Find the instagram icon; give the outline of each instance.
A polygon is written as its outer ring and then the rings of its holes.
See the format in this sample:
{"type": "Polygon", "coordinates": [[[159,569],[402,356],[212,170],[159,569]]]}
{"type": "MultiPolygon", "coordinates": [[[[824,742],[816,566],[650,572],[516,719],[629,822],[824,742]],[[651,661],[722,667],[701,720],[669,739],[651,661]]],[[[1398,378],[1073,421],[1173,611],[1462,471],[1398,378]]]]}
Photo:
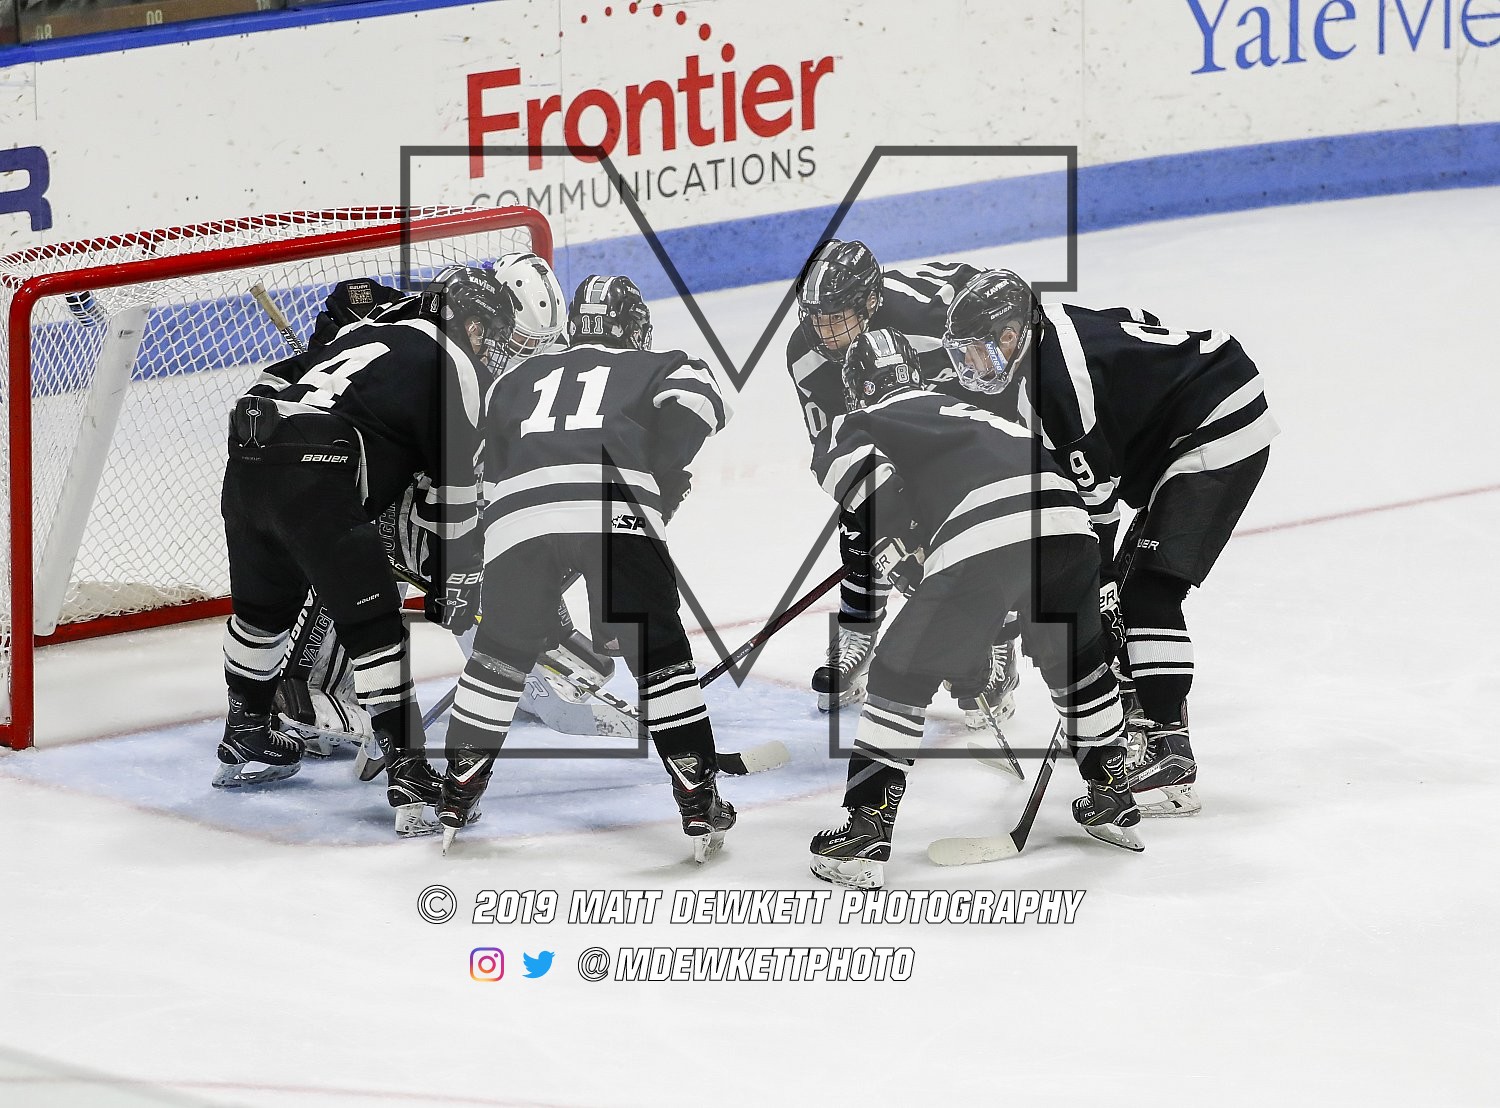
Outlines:
{"type": "Polygon", "coordinates": [[[476,981],[491,982],[498,981],[504,976],[504,956],[502,950],[495,948],[476,948],[471,951],[470,968],[471,978],[476,981]]]}

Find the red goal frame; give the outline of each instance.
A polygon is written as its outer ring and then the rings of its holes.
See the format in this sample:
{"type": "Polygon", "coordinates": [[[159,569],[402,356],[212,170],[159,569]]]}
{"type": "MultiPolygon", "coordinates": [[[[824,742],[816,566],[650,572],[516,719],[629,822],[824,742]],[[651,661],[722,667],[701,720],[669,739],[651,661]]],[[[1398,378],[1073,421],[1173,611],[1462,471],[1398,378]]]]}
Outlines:
{"type": "Polygon", "coordinates": [[[31,328],[34,307],[41,298],[262,265],[301,261],[364,249],[398,247],[454,236],[521,227],[529,232],[532,251],[551,263],[554,243],[546,218],[534,208],[440,209],[435,214],[374,207],[304,211],[192,225],[34,248],[11,254],[5,261],[20,263],[138,245],[149,250],[161,244],[252,228],[369,220],[371,225],[299,237],[39,274],[26,279],[13,294],[8,319],[9,362],[7,448],[10,459],[10,520],[11,722],[0,722],[0,744],[17,750],[32,746],[35,738],[35,647],[225,615],[231,610],[227,597],[69,623],[43,638],[34,634],[34,595],[32,441],[32,390],[31,328]]]}

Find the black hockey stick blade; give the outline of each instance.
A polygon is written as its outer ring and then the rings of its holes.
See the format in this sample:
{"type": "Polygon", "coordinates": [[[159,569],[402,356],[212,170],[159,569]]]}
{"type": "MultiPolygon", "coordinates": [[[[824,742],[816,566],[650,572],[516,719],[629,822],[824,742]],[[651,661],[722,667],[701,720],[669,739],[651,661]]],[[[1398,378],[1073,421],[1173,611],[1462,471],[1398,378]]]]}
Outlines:
{"type": "Polygon", "coordinates": [[[1007,835],[947,838],[934,841],[928,848],[929,860],[938,865],[949,866],[980,863],[998,860],[1019,854],[1028,840],[1061,748],[1059,725],[1048,747],[1025,807],[1015,827],[1007,835]]]}

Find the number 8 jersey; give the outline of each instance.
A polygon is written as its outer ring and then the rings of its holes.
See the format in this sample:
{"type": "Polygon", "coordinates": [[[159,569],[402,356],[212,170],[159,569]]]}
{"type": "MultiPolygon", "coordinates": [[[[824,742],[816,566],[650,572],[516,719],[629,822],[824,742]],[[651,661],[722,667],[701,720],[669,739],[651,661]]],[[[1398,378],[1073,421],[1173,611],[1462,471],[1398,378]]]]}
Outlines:
{"type": "Polygon", "coordinates": [[[731,411],[713,371],[681,351],[654,352],[585,343],[534,355],[499,378],[488,397],[483,424],[485,562],[531,538],[558,534],[633,533],[659,535],[688,485],[685,469],[707,438],[723,427],[731,411]]]}

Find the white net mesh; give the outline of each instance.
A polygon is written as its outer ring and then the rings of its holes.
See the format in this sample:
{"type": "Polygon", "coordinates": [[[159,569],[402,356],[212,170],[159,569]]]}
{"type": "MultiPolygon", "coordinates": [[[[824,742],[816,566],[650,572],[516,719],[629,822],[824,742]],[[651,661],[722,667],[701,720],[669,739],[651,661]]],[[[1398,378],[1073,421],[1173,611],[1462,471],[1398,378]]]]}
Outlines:
{"type": "MultiPolygon", "coordinates": [[[[37,581],[70,565],[57,623],[70,624],[228,595],[228,572],[219,507],[228,411],[262,366],[290,355],[286,343],[249,292],[259,282],[304,342],[331,286],[344,279],[369,275],[396,286],[401,281],[401,211],[387,207],[267,216],[44,247],[0,259],[0,319],[10,320],[12,302],[24,282],[35,275],[126,265],[83,291],[42,295],[31,313],[29,339],[19,354],[29,362],[30,396],[10,396],[12,347],[0,348],[0,413],[9,423],[11,403],[30,404],[32,449],[27,465],[32,483],[31,547],[37,581]],[[76,550],[63,521],[74,502],[86,518],[76,550]],[[159,275],[174,264],[198,265],[212,263],[212,271],[190,276],[159,275]],[[110,373],[102,364],[120,369],[120,403],[107,403],[110,373]],[[110,337],[133,318],[145,320],[139,339],[110,337]],[[86,454],[96,443],[103,459],[95,491],[86,454]],[[235,250],[224,258],[204,258],[206,251],[235,250]],[[124,273],[129,282],[107,287],[124,273]],[[286,260],[312,249],[315,256],[286,260]]],[[[511,250],[541,248],[530,231],[536,213],[423,209],[408,216],[407,280],[418,284],[452,262],[484,264],[511,250]]],[[[14,589],[25,588],[10,562],[16,468],[6,451],[0,463],[8,510],[0,516],[0,653],[8,723],[14,589]]],[[[54,604],[37,602],[37,633],[46,633],[54,604]]]]}

